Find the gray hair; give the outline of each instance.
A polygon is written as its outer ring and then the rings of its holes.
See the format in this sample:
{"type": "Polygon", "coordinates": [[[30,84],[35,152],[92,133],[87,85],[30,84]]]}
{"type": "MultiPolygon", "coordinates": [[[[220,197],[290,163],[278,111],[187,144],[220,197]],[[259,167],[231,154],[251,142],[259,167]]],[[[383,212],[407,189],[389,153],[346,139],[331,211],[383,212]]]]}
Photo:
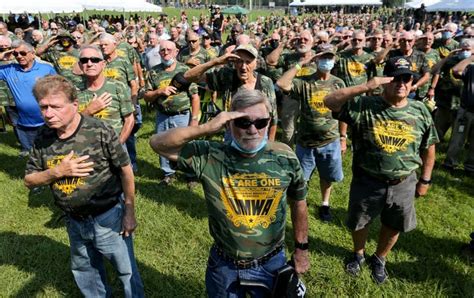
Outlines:
{"type": "Polygon", "coordinates": [[[98,46],[94,45],[85,45],[80,48],[80,56],[84,50],[89,49],[95,50],[97,53],[99,58],[104,59],[103,53],[102,52],[98,46]]]}
{"type": "Polygon", "coordinates": [[[6,36],[0,35],[0,41],[6,41],[7,46],[10,47],[12,43],[12,42],[11,38],[10,38],[6,36]]]}
{"type": "Polygon", "coordinates": [[[271,113],[271,106],[267,96],[262,92],[258,90],[251,90],[242,88],[234,95],[231,102],[230,111],[235,111],[239,110],[259,104],[263,103],[266,108],[268,113],[271,113]]]}
{"type": "Polygon", "coordinates": [[[460,48],[465,47],[471,47],[469,48],[474,49],[474,39],[472,38],[465,38],[467,39],[464,39],[460,42],[459,46],[460,48]]]}
{"type": "Polygon", "coordinates": [[[23,46],[27,48],[27,50],[34,53],[35,52],[35,48],[30,44],[22,40],[14,40],[16,41],[12,42],[12,47],[15,48],[15,49],[20,47],[23,46]]]}
{"type": "Polygon", "coordinates": [[[102,33],[99,38],[100,41],[111,41],[116,44],[118,43],[116,38],[112,35],[108,33],[102,33]]]}

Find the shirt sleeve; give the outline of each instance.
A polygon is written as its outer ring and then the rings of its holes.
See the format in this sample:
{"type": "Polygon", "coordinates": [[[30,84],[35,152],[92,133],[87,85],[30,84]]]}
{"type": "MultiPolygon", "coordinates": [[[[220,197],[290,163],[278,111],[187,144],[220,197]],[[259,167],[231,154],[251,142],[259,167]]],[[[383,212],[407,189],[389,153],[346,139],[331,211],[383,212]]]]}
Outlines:
{"type": "Polygon", "coordinates": [[[110,160],[112,165],[116,168],[120,168],[129,164],[130,164],[130,160],[128,154],[124,149],[123,145],[119,143],[119,138],[112,127],[105,123],[103,123],[103,129],[102,131],[104,144],[102,145],[105,149],[104,155],[110,160]]]}
{"type": "Polygon", "coordinates": [[[293,168],[292,175],[293,175],[292,180],[288,188],[287,193],[288,199],[298,201],[306,199],[307,191],[307,185],[305,181],[302,169],[298,160],[295,155],[291,160],[291,164],[293,168]]]}
{"type": "Polygon", "coordinates": [[[117,93],[117,97],[119,98],[120,104],[120,113],[122,117],[134,112],[134,108],[131,99],[131,93],[130,88],[129,88],[122,83],[118,84],[117,93]]]}
{"type": "Polygon", "coordinates": [[[182,170],[183,172],[188,173],[195,174],[198,178],[202,175],[204,168],[207,163],[209,152],[210,145],[208,141],[191,141],[185,145],[181,150],[178,157],[177,164],[178,169],[182,170]]]}

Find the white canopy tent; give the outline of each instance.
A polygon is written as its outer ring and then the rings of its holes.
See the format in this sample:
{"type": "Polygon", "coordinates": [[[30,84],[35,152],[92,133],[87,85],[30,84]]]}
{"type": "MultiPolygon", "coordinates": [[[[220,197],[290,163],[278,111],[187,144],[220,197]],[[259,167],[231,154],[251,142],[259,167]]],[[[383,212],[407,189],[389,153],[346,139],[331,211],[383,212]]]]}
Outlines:
{"type": "Polygon", "coordinates": [[[144,0],[125,0],[121,1],[113,0],[80,0],[83,4],[83,5],[86,10],[105,10],[125,12],[136,12],[140,11],[153,12],[162,12],[162,7],[149,3],[144,0]]]}
{"type": "Polygon", "coordinates": [[[297,0],[295,1],[290,3],[289,6],[328,6],[349,5],[359,6],[364,5],[373,5],[378,6],[382,5],[382,1],[380,0],[329,0],[331,1],[325,0],[307,0],[305,1],[297,0]]]}
{"type": "Polygon", "coordinates": [[[473,12],[474,10],[474,1],[472,0],[443,0],[438,3],[431,5],[427,7],[427,11],[454,11],[473,12]]]}
{"type": "Polygon", "coordinates": [[[0,13],[3,14],[16,13],[16,14],[25,12],[32,13],[62,13],[81,12],[85,9],[79,0],[41,0],[43,1],[26,0],[14,1],[2,0],[0,3],[0,13]]]}
{"type": "Polygon", "coordinates": [[[425,8],[431,5],[433,5],[441,1],[442,0],[412,0],[414,1],[406,2],[404,7],[407,8],[419,8],[423,3],[425,6],[425,8]]]}

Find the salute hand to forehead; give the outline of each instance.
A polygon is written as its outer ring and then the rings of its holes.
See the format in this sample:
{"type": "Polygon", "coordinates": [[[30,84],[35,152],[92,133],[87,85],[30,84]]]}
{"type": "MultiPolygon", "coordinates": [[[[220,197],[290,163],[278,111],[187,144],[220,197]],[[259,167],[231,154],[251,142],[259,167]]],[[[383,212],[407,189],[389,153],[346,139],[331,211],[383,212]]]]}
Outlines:
{"type": "Polygon", "coordinates": [[[249,116],[245,113],[232,111],[234,112],[222,112],[220,113],[214,118],[210,121],[204,124],[203,125],[210,134],[218,133],[219,131],[223,130],[228,122],[235,119],[247,116],[249,116]]]}

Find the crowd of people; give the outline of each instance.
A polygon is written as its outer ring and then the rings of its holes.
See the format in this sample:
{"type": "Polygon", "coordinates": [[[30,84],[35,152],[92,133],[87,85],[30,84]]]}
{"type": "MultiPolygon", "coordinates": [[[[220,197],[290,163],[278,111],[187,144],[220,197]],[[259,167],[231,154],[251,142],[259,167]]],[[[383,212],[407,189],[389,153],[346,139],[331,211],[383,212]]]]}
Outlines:
{"type": "MultiPolygon", "coordinates": [[[[134,175],[140,172],[135,137],[142,124],[142,106],[156,110],[155,133],[149,143],[159,155],[163,177],[159,184],[165,188],[176,182],[176,171],[183,171],[190,192],[200,182],[203,187],[209,215],[209,227],[214,243],[211,249],[206,274],[206,289],[210,297],[254,295],[262,298],[275,288],[274,278],[287,262],[284,247],[285,224],[288,202],[293,226],[294,241],[293,268],[296,275],[309,271],[307,193],[312,190],[310,180],[317,169],[321,194],[317,217],[326,222],[332,221],[330,202],[332,185],[344,179],[342,160],[347,149],[353,152],[352,170],[353,174],[349,196],[347,227],[352,231],[353,253],[346,261],[346,272],[357,277],[366,261],[377,284],[383,284],[387,278],[386,258],[401,233],[416,228],[415,198],[429,192],[438,142],[448,142],[443,168],[453,171],[462,163],[465,175],[474,175],[474,23],[464,14],[445,15],[428,14],[422,10],[404,15],[382,9],[356,14],[333,11],[297,16],[271,15],[251,21],[245,16],[224,17],[219,6],[213,6],[212,13],[189,19],[184,10],[179,17],[146,18],[100,17],[27,21],[23,16],[0,22],[0,105],[4,107],[2,115],[11,126],[20,144],[20,156],[28,157],[24,184],[33,189],[50,184],[56,204],[65,212],[71,248],[71,267],[77,286],[86,297],[110,296],[102,257],[111,260],[121,279],[126,297],[144,296],[144,287],[136,266],[131,235],[136,228],[134,175]],[[369,258],[365,246],[370,225],[379,216],[382,223],[377,248],[369,258]],[[467,144],[464,162],[460,159],[467,144]]],[[[294,292],[304,293],[304,285],[296,282],[294,292]]]]}

